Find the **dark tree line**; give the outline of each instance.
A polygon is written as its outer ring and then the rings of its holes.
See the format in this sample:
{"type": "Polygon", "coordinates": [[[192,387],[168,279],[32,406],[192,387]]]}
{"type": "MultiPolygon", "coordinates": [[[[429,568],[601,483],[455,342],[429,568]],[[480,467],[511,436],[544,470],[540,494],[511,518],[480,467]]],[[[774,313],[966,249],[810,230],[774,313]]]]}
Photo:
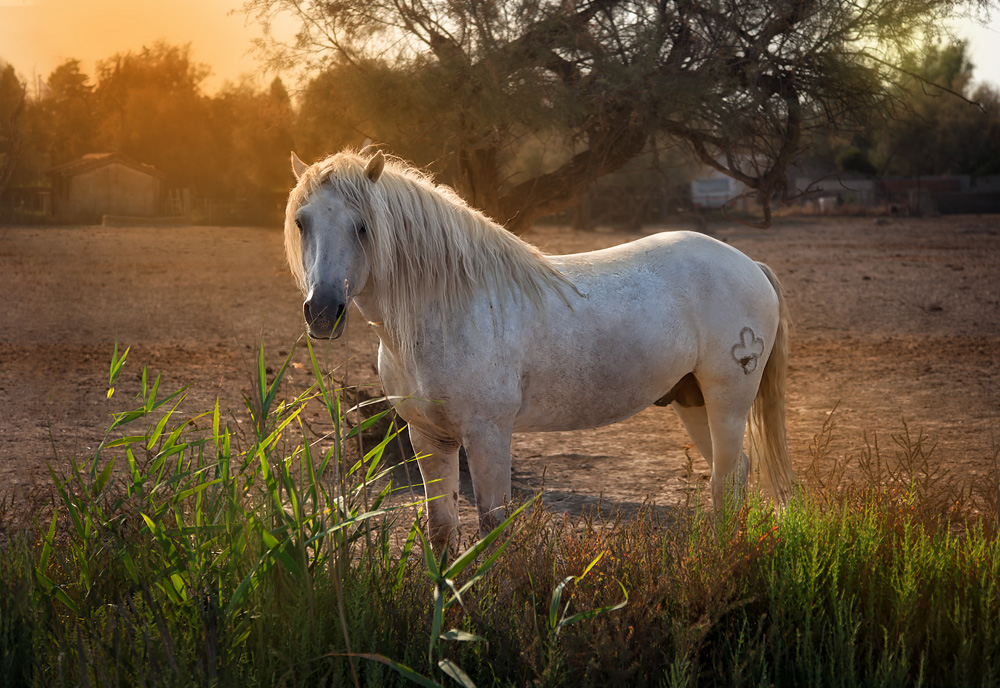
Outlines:
{"type": "Polygon", "coordinates": [[[985,85],[973,86],[974,65],[969,62],[964,44],[958,43],[944,47],[933,47],[918,54],[909,55],[906,63],[908,78],[905,84],[907,92],[905,112],[875,130],[879,136],[874,138],[873,155],[879,173],[906,176],[945,174],[1000,175],[1000,94],[996,87],[985,85]]]}
{"type": "MultiPolygon", "coordinates": [[[[68,60],[55,69],[43,83],[40,94],[26,99],[14,130],[19,145],[9,184],[44,185],[46,170],[89,153],[120,152],[140,162],[153,165],[166,175],[168,188],[189,188],[204,196],[231,199],[285,191],[288,185],[287,158],[293,143],[294,116],[290,97],[279,78],[262,91],[247,83],[226,85],[216,96],[204,95],[202,83],[209,73],[208,67],[193,60],[189,48],[160,43],[135,53],[118,54],[98,63],[95,76],[82,72],[79,60],[68,60]]],[[[10,66],[0,81],[0,117],[14,99],[11,94],[25,92],[10,66]]]]}
{"type": "Polygon", "coordinates": [[[879,175],[1000,174],[1000,95],[991,87],[974,89],[964,44],[937,41],[945,18],[974,3],[943,0],[781,0],[770,3],[723,0],[339,0],[332,2],[249,0],[245,10],[266,22],[277,10],[297,12],[303,26],[293,45],[264,44],[276,66],[294,66],[302,80],[293,99],[279,78],[262,90],[248,83],[230,84],[211,97],[202,90],[209,68],[193,60],[190,48],[162,44],[109,57],[90,76],[72,59],[52,71],[38,94],[28,92],[12,67],[0,65],[0,182],[22,186],[44,183],[46,169],[88,153],[119,151],[163,171],[169,188],[189,188],[202,196],[229,199],[282,193],[290,183],[287,160],[291,148],[308,160],[370,138],[393,152],[430,169],[474,203],[518,233],[538,217],[570,206],[598,177],[635,168],[636,160],[693,160],[744,181],[766,211],[785,191],[786,169],[797,156],[825,157],[846,169],[879,175]]]}
{"type": "Polygon", "coordinates": [[[974,66],[969,62],[964,42],[945,45],[933,45],[906,55],[898,87],[901,95],[892,110],[872,119],[867,127],[844,131],[831,130],[816,132],[805,139],[806,151],[810,157],[835,162],[843,170],[881,177],[916,177],[930,175],[1000,175],[1000,93],[996,86],[974,83],[974,66]]]}
{"type": "Polygon", "coordinates": [[[4,68],[0,72],[0,192],[2,192],[13,175],[21,155],[23,144],[22,128],[20,122],[26,102],[26,87],[18,79],[12,66],[0,66],[4,68]]]}

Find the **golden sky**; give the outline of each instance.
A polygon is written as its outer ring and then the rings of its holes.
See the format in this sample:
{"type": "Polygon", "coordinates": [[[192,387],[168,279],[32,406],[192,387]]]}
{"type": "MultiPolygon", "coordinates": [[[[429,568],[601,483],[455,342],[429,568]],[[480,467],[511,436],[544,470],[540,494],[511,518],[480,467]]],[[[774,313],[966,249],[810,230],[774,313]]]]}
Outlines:
{"type": "Polygon", "coordinates": [[[0,0],[0,58],[13,65],[20,76],[32,83],[36,75],[46,79],[54,68],[69,58],[81,59],[84,72],[94,77],[96,62],[119,52],[138,51],[160,39],[175,45],[191,44],[192,56],[196,62],[208,64],[214,73],[204,83],[209,93],[217,90],[224,81],[236,81],[244,74],[257,74],[261,71],[259,62],[248,54],[252,39],[260,33],[255,24],[247,24],[244,15],[231,12],[241,6],[241,0],[0,0]]]}
{"type": "MultiPolygon", "coordinates": [[[[260,62],[248,53],[253,38],[259,35],[259,28],[236,12],[242,0],[0,0],[0,59],[13,64],[19,75],[31,83],[38,77],[45,78],[67,58],[81,59],[83,71],[94,77],[96,62],[119,52],[136,51],[161,39],[175,45],[191,44],[193,60],[211,66],[213,73],[204,83],[208,92],[214,92],[226,81],[237,81],[244,74],[257,75],[263,84],[274,76],[262,73],[260,62]]],[[[1000,85],[1000,16],[1000,12],[986,29],[970,21],[956,21],[956,32],[969,40],[976,78],[1000,85]]]]}

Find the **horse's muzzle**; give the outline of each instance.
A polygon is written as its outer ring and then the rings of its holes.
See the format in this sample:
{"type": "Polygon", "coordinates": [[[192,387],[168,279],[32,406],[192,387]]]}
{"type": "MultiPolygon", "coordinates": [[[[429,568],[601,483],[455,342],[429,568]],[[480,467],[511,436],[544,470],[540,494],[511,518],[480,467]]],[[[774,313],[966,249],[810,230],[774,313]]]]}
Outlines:
{"type": "Polygon", "coordinates": [[[340,336],[344,328],[347,314],[346,304],[342,302],[315,303],[315,299],[310,298],[303,303],[303,311],[309,334],[313,339],[334,339],[340,336]]]}

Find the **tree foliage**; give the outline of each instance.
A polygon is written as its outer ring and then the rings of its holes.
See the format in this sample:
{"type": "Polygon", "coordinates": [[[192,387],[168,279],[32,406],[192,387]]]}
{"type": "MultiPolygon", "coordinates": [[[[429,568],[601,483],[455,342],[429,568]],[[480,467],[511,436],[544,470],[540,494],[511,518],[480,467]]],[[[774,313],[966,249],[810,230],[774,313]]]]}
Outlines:
{"type": "Polygon", "coordinates": [[[289,182],[288,159],[290,150],[295,147],[292,129],[294,118],[290,97],[280,79],[274,79],[266,91],[258,91],[251,83],[245,82],[225,87],[209,104],[208,126],[216,158],[211,161],[197,155],[211,180],[203,186],[217,196],[228,198],[250,197],[256,192],[281,194],[287,190],[289,182]]]}
{"type": "Polygon", "coordinates": [[[460,193],[517,232],[527,227],[534,218],[568,206],[595,178],[617,169],[664,137],[682,141],[704,163],[743,182],[758,195],[768,223],[770,201],[784,190],[786,167],[802,147],[804,132],[817,128],[863,126],[891,110],[906,93],[900,84],[903,57],[916,40],[940,35],[945,19],[970,4],[951,0],[777,0],[768,3],[740,0],[246,0],[244,10],[267,26],[281,12],[297,17],[301,29],[291,44],[272,39],[264,45],[276,64],[323,70],[323,85],[354,127],[403,151],[422,148],[451,173],[460,193]],[[557,139],[566,152],[551,168],[529,178],[506,167],[526,140],[557,139]]]}
{"type": "Polygon", "coordinates": [[[906,91],[902,109],[878,129],[877,151],[883,160],[881,167],[885,174],[900,176],[915,176],[939,174],[1000,174],[1000,95],[994,87],[983,85],[973,88],[973,66],[968,57],[965,42],[944,45],[932,45],[920,51],[909,54],[903,62],[907,73],[901,85],[906,91]]]}
{"type": "Polygon", "coordinates": [[[72,58],[57,67],[50,75],[47,81],[48,93],[38,105],[37,117],[45,122],[46,135],[42,144],[47,154],[47,162],[53,165],[67,162],[88,153],[96,152],[92,147],[98,130],[99,116],[95,94],[89,76],[82,71],[80,61],[72,58]]]}
{"type": "Polygon", "coordinates": [[[195,185],[206,182],[203,162],[190,154],[191,149],[209,150],[211,146],[203,123],[207,120],[207,108],[201,93],[201,84],[209,72],[208,67],[191,60],[190,46],[178,47],[159,42],[136,53],[120,53],[98,63],[95,94],[101,114],[98,138],[104,150],[122,152],[136,159],[155,165],[172,180],[183,180],[195,185]]]}

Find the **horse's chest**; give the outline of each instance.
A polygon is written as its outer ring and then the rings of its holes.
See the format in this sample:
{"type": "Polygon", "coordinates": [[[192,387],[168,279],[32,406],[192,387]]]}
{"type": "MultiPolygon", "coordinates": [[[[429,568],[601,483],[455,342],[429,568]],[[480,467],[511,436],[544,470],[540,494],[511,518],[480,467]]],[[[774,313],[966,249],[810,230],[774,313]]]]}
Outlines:
{"type": "Polygon", "coordinates": [[[460,428],[471,418],[490,418],[502,423],[504,417],[513,418],[520,401],[517,366],[505,357],[493,355],[465,355],[453,349],[448,349],[448,355],[433,356],[423,352],[415,365],[404,366],[384,351],[379,352],[379,375],[387,395],[394,399],[396,410],[407,423],[460,433],[460,428]]]}
{"type": "Polygon", "coordinates": [[[379,365],[379,374],[385,393],[391,400],[398,414],[410,425],[428,430],[432,428],[450,432],[454,425],[449,418],[449,410],[447,406],[448,397],[439,393],[435,395],[421,389],[416,376],[407,369],[393,363],[380,356],[379,365]]]}

